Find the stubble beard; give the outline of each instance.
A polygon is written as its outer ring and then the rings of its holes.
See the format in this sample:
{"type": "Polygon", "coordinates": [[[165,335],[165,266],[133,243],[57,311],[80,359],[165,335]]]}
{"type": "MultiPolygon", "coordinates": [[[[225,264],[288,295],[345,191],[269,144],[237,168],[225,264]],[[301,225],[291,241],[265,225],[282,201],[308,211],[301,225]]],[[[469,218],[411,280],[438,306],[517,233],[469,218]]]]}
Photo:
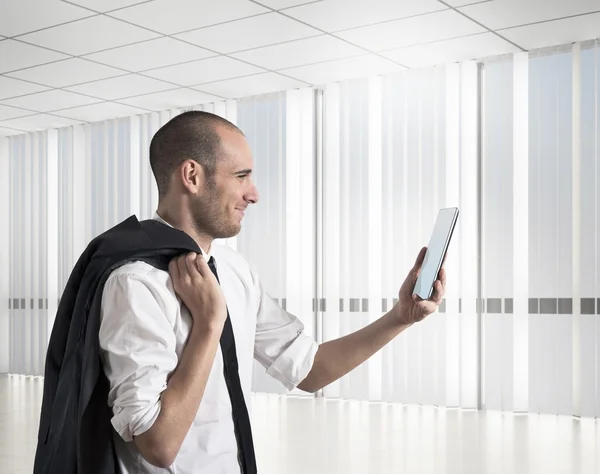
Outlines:
{"type": "Polygon", "coordinates": [[[241,225],[228,215],[226,210],[221,207],[217,190],[213,179],[207,181],[205,193],[197,199],[193,206],[192,211],[193,221],[196,232],[203,234],[208,235],[214,239],[229,238],[238,234],[241,229],[241,225]]]}

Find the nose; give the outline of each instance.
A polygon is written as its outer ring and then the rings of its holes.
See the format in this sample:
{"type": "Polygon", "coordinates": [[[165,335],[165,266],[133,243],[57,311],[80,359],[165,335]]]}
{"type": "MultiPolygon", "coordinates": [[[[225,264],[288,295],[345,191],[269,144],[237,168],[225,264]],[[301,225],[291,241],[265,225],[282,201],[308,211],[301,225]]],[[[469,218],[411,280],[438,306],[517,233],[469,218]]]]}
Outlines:
{"type": "Polygon", "coordinates": [[[259,198],[259,194],[257,189],[254,183],[252,183],[250,189],[246,195],[245,198],[246,202],[254,204],[258,202],[259,198]]]}

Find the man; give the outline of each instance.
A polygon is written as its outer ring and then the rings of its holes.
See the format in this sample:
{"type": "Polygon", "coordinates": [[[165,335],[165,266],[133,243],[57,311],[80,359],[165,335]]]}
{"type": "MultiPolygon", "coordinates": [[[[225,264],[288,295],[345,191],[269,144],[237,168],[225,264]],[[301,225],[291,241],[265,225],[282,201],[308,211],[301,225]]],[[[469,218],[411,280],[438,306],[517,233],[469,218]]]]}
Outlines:
{"type": "Polygon", "coordinates": [[[150,161],[159,189],[159,204],[154,220],[183,231],[195,240],[202,253],[186,253],[172,260],[166,272],[141,261],[129,262],[110,273],[103,290],[99,339],[103,368],[110,385],[108,403],[112,408],[115,446],[119,465],[124,473],[152,473],[157,472],[226,474],[256,472],[253,448],[246,407],[250,391],[253,357],[287,388],[314,392],[347,374],[404,330],[436,310],[444,294],[445,276],[443,269],[431,300],[423,301],[411,296],[425,249],[420,252],[415,265],[400,290],[398,303],[386,315],[358,332],[319,345],[308,335],[299,319],[284,310],[266,293],[254,268],[241,255],[212,241],[238,235],[246,208],[260,199],[252,179],[253,157],[242,131],[221,117],[203,112],[186,112],[166,123],[154,136],[150,148],[150,161]]]}

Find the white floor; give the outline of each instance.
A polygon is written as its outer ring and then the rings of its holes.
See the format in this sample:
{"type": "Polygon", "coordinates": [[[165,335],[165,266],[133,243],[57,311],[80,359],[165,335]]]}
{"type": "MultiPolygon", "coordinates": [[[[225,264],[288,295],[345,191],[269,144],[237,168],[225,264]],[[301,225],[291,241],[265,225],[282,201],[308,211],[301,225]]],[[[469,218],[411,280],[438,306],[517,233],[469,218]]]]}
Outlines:
{"type": "MultiPolygon", "coordinates": [[[[388,404],[291,398],[274,395],[256,394],[253,399],[253,423],[260,474],[383,474],[392,473],[425,474],[577,474],[600,473],[600,426],[595,420],[566,417],[527,415],[516,416],[494,412],[479,412],[388,404]]],[[[35,448],[43,383],[41,379],[0,375],[0,474],[31,474],[35,448]]]]}

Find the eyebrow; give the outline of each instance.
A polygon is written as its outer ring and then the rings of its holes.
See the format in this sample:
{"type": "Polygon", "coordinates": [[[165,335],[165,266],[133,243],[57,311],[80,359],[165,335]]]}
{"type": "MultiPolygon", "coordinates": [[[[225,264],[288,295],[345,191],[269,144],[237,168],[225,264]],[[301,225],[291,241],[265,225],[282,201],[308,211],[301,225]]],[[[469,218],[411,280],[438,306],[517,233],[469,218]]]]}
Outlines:
{"type": "Polygon", "coordinates": [[[250,169],[243,169],[245,170],[241,170],[234,173],[236,175],[248,175],[252,173],[252,170],[250,169]]]}

